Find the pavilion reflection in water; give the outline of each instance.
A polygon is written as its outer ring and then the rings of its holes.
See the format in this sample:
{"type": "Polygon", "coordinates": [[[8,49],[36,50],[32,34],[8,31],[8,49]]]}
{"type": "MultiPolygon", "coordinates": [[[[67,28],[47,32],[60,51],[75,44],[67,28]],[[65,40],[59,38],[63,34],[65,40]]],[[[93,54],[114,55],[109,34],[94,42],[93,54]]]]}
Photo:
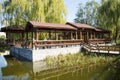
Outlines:
{"type": "Polygon", "coordinates": [[[11,47],[11,55],[18,57],[23,57],[33,62],[45,59],[48,56],[56,56],[60,54],[76,53],[81,51],[81,45],[86,44],[95,43],[99,44],[104,43],[109,43],[110,41],[110,35],[111,31],[103,29],[97,27],[93,27],[89,25],[86,24],[74,23],[67,22],[66,24],[62,24],[44,23],[32,21],[28,21],[25,27],[19,26],[12,26],[0,28],[2,32],[6,32],[6,38],[7,38],[6,42],[15,46],[11,47]],[[16,38],[12,36],[16,35],[17,34],[16,38]]]}
{"type": "Polygon", "coordinates": [[[42,62],[33,62],[35,63],[27,62],[23,62],[15,60],[11,60],[11,62],[9,59],[8,64],[8,66],[2,69],[3,71],[3,80],[68,80],[66,79],[71,80],[76,80],[74,79],[78,80],[80,79],[85,80],[94,79],[99,75],[101,75],[105,68],[103,67],[106,65],[100,66],[102,67],[94,66],[83,67],[77,66],[63,67],[63,68],[58,66],[56,67],[52,65],[46,65],[46,63],[42,62]]]}

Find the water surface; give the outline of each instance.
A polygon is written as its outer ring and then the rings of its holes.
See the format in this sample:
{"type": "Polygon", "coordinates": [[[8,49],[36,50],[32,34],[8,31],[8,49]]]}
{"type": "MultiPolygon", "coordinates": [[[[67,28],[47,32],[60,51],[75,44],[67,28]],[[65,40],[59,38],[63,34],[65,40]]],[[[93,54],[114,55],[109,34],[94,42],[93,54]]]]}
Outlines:
{"type": "Polygon", "coordinates": [[[16,60],[15,58],[9,58],[8,60],[7,58],[7,63],[8,63],[7,67],[3,68],[2,69],[2,76],[3,80],[118,80],[114,78],[116,77],[111,75],[116,74],[115,69],[112,68],[104,64],[105,65],[96,66],[92,66],[81,68],[77,66],[75,67],[71,67],[57,68],[54,66],[48,66],[43,62],[38,62],[34,63],[16,60]]]}

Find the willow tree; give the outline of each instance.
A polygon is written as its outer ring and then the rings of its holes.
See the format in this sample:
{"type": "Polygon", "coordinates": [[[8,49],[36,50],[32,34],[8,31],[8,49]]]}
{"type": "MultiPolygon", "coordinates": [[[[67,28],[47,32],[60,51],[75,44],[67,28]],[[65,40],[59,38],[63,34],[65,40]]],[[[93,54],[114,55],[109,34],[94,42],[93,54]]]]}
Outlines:
{"type": "Polygon", "coordinates": [[[7,21],[8,25],[23,25],[27,22],[25,21],[30,21],[32,20],[42,22],[49,22],[60,23],[64,23],[66,19],[65,20],[66,12],[66,8],[64,2],[64,0],[8,0],[10,1],[6,1],[4,4],[5,9],[4,14],[5,20],[7,21]]]}
{"type": "MultiPolygon", "coordinates": [[[[6,25],[23,25],[23,26],[25,25],[27,21],[32,21],[45,22],[60,23],[65,23],[66,12],[66,8],[64,2],[64,0],[7,0],[9,1],[5,1],[4,4],[5,9],[4,14],[4,18],[6,22],[6,25]]],[[[42,37],[42,40],[45,36],[49,36],[48,35],[47,33],[42,33],[40,37],[42,37]]]]}
{"type": "Polygon", "coordinates": [[[6,25],[20,25],[18,24],[23,25],[25,24],[25,23],[28,19],[29,14],[31,9],[31,5],[33,5],[29,3],[32,3],[27,0],[8,0],[10,1],[5,1],[4,4],[4,10],[5,8],[4,13],[4,18],[6,22],[5,26],[6,25]]]}
{"type": "Polygon", "coordinates": [[[99,10],[100,19],[102,20],[101,26],[105,26],[104,27],[104,28],[111,29],[113,34],[113,38],[115,41],[116,44],[118,38],[120,38],[120,0],[108,0],[104,2],[101,6],[99,10]],[[104,22],[104,25],[103,24],[104,22]]]}
{"type": "Polygon", "coordinates": [[[79,4],[79,6],[78,11],[76,15],[75,22],[78,22],[87,24],[97,26],[98,19],[97,15],[98,17],[98,7],[101,5],[99,3],[93,0],[86,2],[85,6],[82,6],[82,4],[79,4]]]}

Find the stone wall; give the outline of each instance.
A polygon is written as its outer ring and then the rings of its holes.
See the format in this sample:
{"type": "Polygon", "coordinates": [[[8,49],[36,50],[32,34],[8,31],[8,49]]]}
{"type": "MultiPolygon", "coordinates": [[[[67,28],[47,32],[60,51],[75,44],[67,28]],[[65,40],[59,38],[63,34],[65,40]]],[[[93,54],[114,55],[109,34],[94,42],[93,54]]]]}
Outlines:
{"type": "Polygon", "coordinates": [[[19,59],[25,58],[26,59],[30,61],[34,60],[33,59],[32,56],[33,58],[32,51],[33,50],[23,48],[19,48],[19,47],[12,46],[10,49],[10,55],[11,55],[19,59]]]}

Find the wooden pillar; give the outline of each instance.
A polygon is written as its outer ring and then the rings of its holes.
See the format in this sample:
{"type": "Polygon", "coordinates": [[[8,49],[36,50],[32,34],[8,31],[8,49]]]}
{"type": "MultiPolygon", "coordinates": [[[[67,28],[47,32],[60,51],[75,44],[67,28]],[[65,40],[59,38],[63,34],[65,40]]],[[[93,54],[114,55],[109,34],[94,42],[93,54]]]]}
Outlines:
{"type": "Polygon", "coordinates": [[[104,37],[104,33],[102,33],[102,40],[104,37]]]}
{"type": "Polygon", "coordinates": [[[22,37],[22,42],[24,39],[24,32],[21,33],[22,37]]]}
{"type": "Polygon", "coordinates": [[[37,30],[36,29],[35,36],[35,40],[38,41],[38,39],[39,35],[37,30]]]}
{"type": "Polygon", "coordinates": [[[32,41],[32,50],[33,48],[33,42],[34,44],[33,39],[33,30],[31,33],[32,37],[31,35],[32,41]]]}
{"type": "Polygon", "coordinates": [[[94,40],[96,37],[95,33],[96,34],[94,31],[94,40]]]}
{"type": "Polygon", "coordinates": [[[100,39],[102,39],[102,33],[100,33],[100,39]]]}
{"type": "Polygon", "coordinates": [[[51,39],[51,31],[49,29],[49,39],[51,39]]]}
{"type": "Polygon", "coordinates": [[[92,30],[91,32],[91,40],[92,38],[92,30]]]}
{"type": "Polygon", "coordinates": [[[87,41],[89,38],[89,32],[87,30],[87,41]]]}
{"type": "Polygon", "coordinates": [[[80,31],[80,39],[82,39],[82,31],[80,31]]]}
{"type": "Polygon", "coordinates": [[[110,40],[110,33],[108,33],[109,38],[110,40]]]}
{"type": "Polygon", "coordinates": [[[7,37],[8,35],[8,40],[10,40],[10,32],[8,32],[7,37]]]}
{"type": "Polygon", "coordinates": [[[73,39],[73,33],[71,31],[71,39],[73,39]]]}
{"type": "Polygon", "coordinates": [[[9,41],[9,32],[6,32],[6,39],[7,39],[6,43],[10,42],[9,41]]]}
{"type": "Polygon", "coordinates": [[[28,40],[28,32],[26,32],[26,40],[28,40]]]}
{"type": "Polygon", "coordinates": [[[57,41],[58,39],[58,34],[55,30],[55,37],[57,41]]]}
{"type": "Polygon", "coordinates": [[[63,32],[63,38],[64,40],[67,39],[67,36],[65,36],[66,34],[67,33],[63,32]]]}
{"type": "Polygon", "coordinates": [[[78,35],[76,30],[76,39],[78,39],[78,35]]]}

